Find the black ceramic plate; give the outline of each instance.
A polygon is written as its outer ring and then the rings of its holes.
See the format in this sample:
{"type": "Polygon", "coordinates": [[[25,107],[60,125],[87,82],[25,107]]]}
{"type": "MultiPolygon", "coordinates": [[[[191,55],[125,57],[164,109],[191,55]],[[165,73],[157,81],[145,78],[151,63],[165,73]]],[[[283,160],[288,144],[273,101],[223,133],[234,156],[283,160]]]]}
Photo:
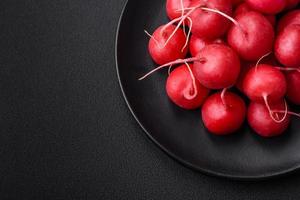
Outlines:
{"type": "Polygon", "coordinates": [[[116,52],[117,68],[120,84],[127,103],[133,115],[149,137],[162,149],[175,159],[192,168],[210,174],[239,179],[261,179],[275,176],[287,173],[297,169],[300,165],[300,124],[297,119],[294,119],[291,126],[287,132],[282,136],[271,139],[264,139],[258,136],[246,125],[237,133],[231,136],[225,137],[213,136],[207,132],[203,126],[200,116],[200,110],[190,111],[186,111],[179,108],[172,104],[167,97],[165,91],[165,82],[167,75],[166,71],[162,71],[155,74],[143,81],[136,80],[155,66],[154,65],[148,54],[147,49],[148,38],[144,33],[144,29],[153,32],[155,28],[164,23],[168,20],[165,13],[165,0],[129,0],[125,8],[121,17],[117,35],[116,52]]]}

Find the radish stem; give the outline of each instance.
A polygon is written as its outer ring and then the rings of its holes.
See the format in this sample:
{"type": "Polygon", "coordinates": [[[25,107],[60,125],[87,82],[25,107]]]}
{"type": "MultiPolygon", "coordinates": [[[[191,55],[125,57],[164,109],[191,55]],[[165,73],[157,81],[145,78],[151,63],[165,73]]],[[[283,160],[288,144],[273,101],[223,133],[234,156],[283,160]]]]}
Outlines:
{"type": "Polygon", "coordinates": [[[258,66],[263,59],[269,56],[272,52],[270,52],[266,54],[261,57],[257,62],[255,66],[255,71],[257,71],[258,66]]]}
{"type": "Polygon", "coordinates": [[[190,100],[190,99],[194,99],[198,94],[197,86],[196,84],[196,80],[192,71],[189,64],[186,62],[185,61],[185,65],[186,65],[188,69],[192,80],[193,86],[193,94],[191,95],[189,90],[188,92],[184,94],[185,97],[190,100]]]}
{"type": "Polygon", "coordinates": [[[275,119],[273,115],[274,111],[273,112],[269,104],[267,99],[267,95],[263,95],[263,98],[266,106],[269,112],[269,114],[272,120],[276,123],[281,123],[286,119],[288,111],[288,107],[286,101],[284,101],[285,103],[285,108],[284,117],[280,120],[275,119]]]}
{"type": "Polygon", "coordinates": [[[146,78],[153,73],[165,67],[174,65],[181,64],[188,62],[201,61],[201,58],[198,58],[194,57],[192,58],[182,59],[178,59],[174,61],[167,63],[163,65],[159,66],[156,68],[152,70],[137,80],[142,80],[146,78]]]}

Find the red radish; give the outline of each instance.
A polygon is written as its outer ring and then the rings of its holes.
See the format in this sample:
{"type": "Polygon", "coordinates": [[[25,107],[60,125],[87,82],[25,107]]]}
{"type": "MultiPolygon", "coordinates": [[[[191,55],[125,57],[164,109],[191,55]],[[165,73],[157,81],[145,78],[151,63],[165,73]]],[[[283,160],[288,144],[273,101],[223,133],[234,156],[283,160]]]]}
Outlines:
{"type": "Polygon", "coordinates": [[[202,110],[202,119],[205,126],[211,133],[218,135],[227,135],[233,133],[239,129],[242,125],[245,119],[246,113],[246,106],[242,98],[235,94],[227,91],[222,100],[220,92],[219,92],[214,94],[207,98],[203,105],[202,110]]]}
{"type": "Polygon", "coordinates": [[[283,73],[277,69],[270,65],[261,64],[254,68],[250,69],[246,75],[244,79],[243,86],[243,90],[250,100],[255,101],[265,102],[266,105],[270,102],[274,102],[278,101],[283,98],[286,93],[286,89],[287,89],[285,77],[283,73]]]}
{"type": "Polygon", "coordinates": [[[256,61],[264,55],[272,51],[273,44],[274,38],[274,31],[272,26],[268,20],[261,14],[257,12],[251,11],[238,15],[236,19],[237,24],[233,25],[230,29],[227,37],[229,45],[245,60],[250,61],[256,61]]]}
{"type": "Polygon", "coordinates": [[[280,63],[288,67],[299,67],[300,65],[300,24],[297,25],[295,24],[291,25],[290,25],[280,32],[275,42],[275,46],[274,48],[275,54],[280,63]]]}
{"type": "Polygon", "coordinates": [[[212,44],[205,47],[198,53],[197,57],[202,58],[195,61],[194,64],[194,72],[195,76],[201,84],[208,88],[213,89],[220,89],[229,87],[233,86],[236,82],[238,78],[240,71],[240,61],[238,55],[229,47],[225,45],[219,44],[212,44]]]}
{"type": "MultiPolygon", "coordinates": [[[[247,3],[243,3],[241,4],[235,9],[234,16],[236,16],[244,13],[247,12],[253,11],[252,7],[251,9],[250,7],[247,3]]],[[[276,25],[276,19],[275,15],[271,15],[265,14],[264,16],[266,17],[273,27],[276,25]]]]}
{"type": "MultiPolygon", "coordinates": [[[[273,53],[271,57],[271,52],[270,52],[259,59],[256,63],[252,62],[245,61],[241,61],[241,71],[239,77],[235,86],[242,92],[243,92],[243,85],[244,79],[248,72],[251,68],[256,67],[260,64],[262,63],[265,64],[273,65],[274,62],[275,64],[275,56],[274,58],[273,53]]],[[[277,64],[276,62],[275,66],[277,64]]]]}
{"type": "MultiPolygon", "coordinates": [[[[273,118],[278,118],[275,120],[280,120],[281,122],[279,123],[273,120],[270,115],[270,112],[267,107],[264,103],[255,102],[251,102],[248,108],[248,111],[247,116],[249,125],[250,125],[255,132],[261,136],[266,137],[271,137],[280,135],[286,130],[289,125],[290,121],[290,115],[286,115],[286,117],[284,113],[278,113],[272,112],[273,118]]],[[[286,108],[285,102],[283,100],[279,100],[281,101],[274,103],[269,107],[273,110],[285,110],[286,108]]]]}
{"type": "Polygon", "coordinates": [[[209,90],[203,86],[194,78],[192,73],[193,65],[185,66],[187,65],[181,65],[172,71],[169,76],[167,80],[166,86],[166,90],[169,97],[175,104],[185,109],[194,109],[200,107],[203,103],[205,99],[208,95],[209,94],[209,90]]]}
{"type": "Polygon", "coordinates": [[[172,20],[178,18],[182,16],[182,14],[185,14],[185,12],[181,13],[180,9],[181,11],[184,8],[188,8],[192,2],[192,0],[167,0],[166,5],[166,9],[168,17],[172,20]]]}
{"type": "Polygon", "coordinates": [[[287,10],[288,9],[293,9],[294,8],[299,4],[300,0],[286,0],[286,5],[285,9],[287,10]]]}
{"type": "Polygon", "coordinates": [[[210,44],[224,44],[224,42],[220,39],[216,39],[212,40],[203,38],[195,37],[197,36],[192,35],[190,39],[189,45],[189,49],[192,56],[195,57],[199,52],[201,50],[206,46],[210,44]]]}
{"type": "Polygon", "coordinates": [[[187,55],[188,48],[184,48],[187,39],[182,29],[178,29],[172,37],[169,36],[173,33],[174,29],[175,31],[176,26],[172,25],[167,25],[169,26],[161,26],[155,30],[155,31],[151,37],[148,46],[149,52],[152,58],[156,63],[161,65],[166,63],[177,59],[183,58],[187,55]]]}
{"type": "Polygon", "coordinates": [[[286,4],[286,0],[246,0],[245,2],[253,9],[262,13],[267,14],[276,14],[280,12],[285,8],[286,4]]]}
{"type": "MultiPolygon", "coordinates": [[[[256,69],[259,64],[266,64],[274,66],[276,66],[279,64],[275,57],[275,55],[270,52],[259,59],[256,63],[252,62],[243,61],[241,65],[241,71],[238,80],[236,84],[236,86],[242,93],[243,91],[243,85],[244,79],[248,72],[251,68],[256,67],[256,69]]],[[[294,71],[295,69],[282,68],[278,67],[282,70],[283,69],[290,71],[294,71]]]]}
{"type": "Polygon", "coordinates": [[[220,11],[225,14],[230,15],[232,14],[232,7],[231,0],[199,0],[197,1],[193,1],[191,5],[191,7],[198,7],[197,9],[193,11],[190,15],[190,17],[193,23],[191,29],[192,32],[195,36],[203,38],[208,38],[213,39],[218,38],[225,34],[229,27],[230,23],[230,21],[223,16],[221,16],[221,15],[208,10],[209,9],[217,10],[220,11]]]}
{"type": "Polygon", "coordinates": [[[289,12],[280,19],[277,26],[277,32],[281,32],[282,30],[290,25],[295,24],[300,24],[300,10],[298,9],[296,10],[294,10],[289,12]]]}
{"type": "Polygon", "coordinates": [[[235,18],[236,16],[247,12],[253,11],[253,9],[251,9],[247,3],[243,3],[238,6],[236,8],[234,12],[234,13],[235,18]]]}
{"type": "Polygon", "coordinates": [[[243,91],[243,82],[246,75],[251,68],[255,66],[255,63],[251,62],[244,61],[242,62],[241,63],[241,73],[240,71],[239,77],[237,81],[236,86],[242,93],[243,91]]]}
{"type": "Polygon", "coordinates": [[[295,104],[300,105],[300,72],[296,71],[292,72],[290,72],[286,74],[287,86],[287,96],[289,100],[295,104]]]}

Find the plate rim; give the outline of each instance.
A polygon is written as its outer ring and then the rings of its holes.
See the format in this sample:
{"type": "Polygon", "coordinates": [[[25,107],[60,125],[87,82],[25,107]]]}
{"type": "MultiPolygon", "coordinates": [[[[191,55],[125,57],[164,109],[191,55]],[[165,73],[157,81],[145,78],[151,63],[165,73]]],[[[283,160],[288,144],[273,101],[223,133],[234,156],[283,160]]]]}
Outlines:
{"type": "Polygon", "coordinates": [[[146,135],[148,139],[150,139],[155,145],[159,147],[159,149],[165,153],[175,161],[180,164],[194,171],[199,172],[206,175],[241,181],[263,181],[268,179],[277,178],[290,174],[294,172],[300,168],[300,162],[298,165],[276,172],[265,173],[265,174],[250,176],[252,175],[244,175],[246,176],[229,174],[222,172],[220,172],[197,166],[179,157],[166,148],[158,141],[153,137],[149,131],[145,128],[136,115],[132,108],[131,104],[129,102],[120,77],[119,67],[118,54],[119,37],[120,29],[124,15],[128,5],[129,0],[125,0],[121,13],[119,17],[115,35],[115,44],[114,46],[115,50],[114,52],[115,64],[117,75],[119,86],[121,90],[123,98],[131,114],[140,127],[146,135]]]}

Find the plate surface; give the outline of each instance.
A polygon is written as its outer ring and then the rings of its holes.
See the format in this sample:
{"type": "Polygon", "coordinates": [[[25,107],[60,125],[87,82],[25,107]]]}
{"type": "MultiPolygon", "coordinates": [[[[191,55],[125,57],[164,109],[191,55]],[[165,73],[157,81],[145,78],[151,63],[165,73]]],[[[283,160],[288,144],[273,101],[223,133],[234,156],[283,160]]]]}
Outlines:
{"type": "Polygon", "coordinates": [[[293,171],[300,167],[300,124],[298,119],[293,119],[289,130],[282,136],[271,139],[265,139],[258,136],[245,124],[243,128],[237,133],[231,136],[223,137],[213,136],[206,131],[201,121],[200,110],[190,111],[185,111],[172,104],[167,97],[165,91],[165,83],[167,75],[167,71],[163,70],[153,75],[149,78],[143,81],[138,81],[138,78],[155,67],[147,51],[148,38],[143,31],[145,29],[152,33],[158,26],[167,22],[168,20],[165,13],[165,1],[159,0],[146,1],[136,0],[129,0],[122,14],[118,29],[116,45],[116,54],[117,68],[120,84],[126,101],[133,115],[146,133],[158,146],[171,156],[182,163],[192,168],[208,174],[237,179],[263,179],[280,175],[293,171]]]}

